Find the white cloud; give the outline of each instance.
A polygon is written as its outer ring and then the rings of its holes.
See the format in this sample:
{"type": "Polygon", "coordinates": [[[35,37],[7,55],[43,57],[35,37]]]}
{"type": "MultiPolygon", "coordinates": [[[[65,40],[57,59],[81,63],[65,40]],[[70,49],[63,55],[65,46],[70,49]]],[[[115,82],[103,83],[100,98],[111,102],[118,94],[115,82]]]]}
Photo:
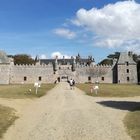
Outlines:
{"type": "Polygon", "coordinates": [[[62,28],[58,28],[54,30],[53,29],[53,33],[54,33],[59,36],[69,39],[74,39],[76,37],[76,33],[72,31],[68,30],[70,29],[62,28]]]}
{"type": "Polygon", "coordinates": [[[99,47],[106,47],[111,48],[123,46],[121,45],[124,43],[121,39],[113,38],[99,38],[101,39],[96,40],[98,39],[94,40],[96,42],[94,44],[99,47]]]}
{"type": "Polygon", "coordinates": [[[41,59],[47,59],[47,55],[43,54],[42,54],[38,57],[41,59]]]}
{"type": "Polygon", "coordinates": [[[63,57],[67,58],[71,58],[72,57],[66,54],[62,54],[61,52],[54,52],[51,54],[51,58],[56,58],[56,56],[60,59],[64,58],[63,57]]]}
{"type": "Polygon", "coordinates": [[[126,45],[126,49],[129,51],[132,51],[138,54],[139,53],[140,55],[140,40],[129,40],[131,41],[127,41],[125,47],[126,45]]]}
{"type": "Polygon", "coordinates": [[[76,14],[76,18],[71,22],[74,24],[88,30],[90,32],[94,33],[97,37],[98,38],[94,39],[96,45],[99,46],[112,48],[119,47],[125,47],[125,49],[128,49],[128,43],[130,48],[137,45],[136,49],[140,49],[140,39],[140,4],[139,4],[134,1],[120,1],[122,2],[117,2],[114,4],[109,4],[100,9],[95,8],[89,9],[91,10],[82,9],[78,10],[76,14]]]}

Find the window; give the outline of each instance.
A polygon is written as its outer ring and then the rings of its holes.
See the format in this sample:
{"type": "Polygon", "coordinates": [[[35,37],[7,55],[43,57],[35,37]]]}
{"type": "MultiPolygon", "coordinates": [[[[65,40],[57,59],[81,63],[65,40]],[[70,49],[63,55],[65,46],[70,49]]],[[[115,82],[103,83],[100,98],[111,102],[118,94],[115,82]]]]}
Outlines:
{"type": "Polygon", "coordinates": [[[126,62],[126,65],[129,66],[129,62],[126,62]]]}
{"type": "Polygon", "coordinates": [[[104,81],[104,77],[101,77],[101,80],[104,81]]]}
{"type": "Polygon", "coordinates": [[[129,69],[127,69],[127,73],[129,73],[129,69]]]}
{"type": "Polygon", "coordinates": [[[39,79],[40,82],[42,79],[42,77],[40,75],[38,79],[39,79]]]}
{"type": "Polygon", "coordinates": [[[27,81],[27,77],[25,75],[24,80],[25,81],[27,81]]]}
{"type": "Polygon", "coordinates": [[[131,78],[127,77],[127,81],[130,81],[130,79],[131,78]]]}
{"type": "Polygon", "coordinates": [[[88,80],[89,81],[91,81],[91,77],[89,75],[88,80]]]}
{"type": "Polygon", "coordinates": [[[60,77],[57,78],[58,82],[60,82],[60,77]]]}

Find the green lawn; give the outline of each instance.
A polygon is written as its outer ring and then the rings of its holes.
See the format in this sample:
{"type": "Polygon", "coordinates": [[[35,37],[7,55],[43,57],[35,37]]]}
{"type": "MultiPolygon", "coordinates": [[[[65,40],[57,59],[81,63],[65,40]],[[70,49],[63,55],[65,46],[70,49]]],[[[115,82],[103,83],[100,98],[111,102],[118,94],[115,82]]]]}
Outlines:
{"type": "Polygon", "coordinates": [[[95,96],[100,97],[127,97],[140,96],[140,85],[136,85],[120,84],[101,84],[97,85],[99,86],[98,94],[96,96],[94,89],[92,93],[91,92],[91,87],[96,86],[92,84],[77,84],[76,86],[82,90],[86,92],[87,95],[95,96]]]}
{"type": "MultiPolygon", "coordinates": [[[[56,85],[52,84],[42,84],[40,88],[38,88],[38,94],[35,94],[35,89],[33,85],[34,84],[30,84],[26,85],[0,85],[0,98],[6,98],[17,99],[34,98],[40,97],[46,94],[47,91],[51,89],[56,85]],[[32,90],[29,90],[30,89],[32,90]]],[[[2,106],[1,104],[0,106],[0,137],[1,139],[4,133],[5,133],[9,126],[13,124],[16,119],[18,118],[15,114],[15,110],[11,108],[2,106]]]]}
{"type": "Polygon", "coordinates": [[[40,97],[46,94],[47,91],[51,89],[56,85],[52,84],[42,84],[40,88],[38,88],[38,94],[35,94],[35,89],[33,84],[25,84],[23,85],[0,85],[0,98],[8,98],[17,99],[32,98],[40,97]],[[31,88],[31,92],[30,90],[31,88]]]}
{"type": "Polygon", "coordinates": [[[8,127],[14,123],[14,121],[18,118],[15,114],[15,110],[11,108],[2,106],[0,104],[0,138],[2,138],[3,134],[7,131],[8,127]]]}
{"type": "Polygon", "coordinates": [[[132,138],[134,140],[140,140],[140,107],[138,108],[133,111],[128,113],[125,118],[124,121],[124,123],[126,127],[128,133],[132,138]]]}

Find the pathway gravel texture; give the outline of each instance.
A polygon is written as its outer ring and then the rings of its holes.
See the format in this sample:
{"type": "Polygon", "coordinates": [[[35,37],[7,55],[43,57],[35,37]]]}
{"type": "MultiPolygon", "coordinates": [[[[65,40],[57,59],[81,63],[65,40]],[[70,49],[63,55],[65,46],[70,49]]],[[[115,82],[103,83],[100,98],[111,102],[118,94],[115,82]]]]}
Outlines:
{"type": "MultiPolygon", "coordinates": [[[[20,117],[8,130],[4,136],[3,140],[132,140],[127,134],[123,123],[123,119],[126,114],[128,110],[111,107],[106,106],[101,103],[109,101],[121,101],[125,100],[121,98],[120,99],[112,98],[98,98],[92,97],[85,95],[85,93],[80,90],[76,88],[74,90],[70,90],[70,88],[68,84],[64,82],[60,83],[47,94],[39,99],[31,101],[27,100],[27,104],[21,103],[17,108],[13,105],[17,110],[20,117]]],[[[135,98],[131,98],[131,100],[140,100],[135,98]]],[[[130,98],[126,98],[126,100],[130,100],[130,98]]],[[[7,104],[8,105],[11,103],[7,104]]]]}

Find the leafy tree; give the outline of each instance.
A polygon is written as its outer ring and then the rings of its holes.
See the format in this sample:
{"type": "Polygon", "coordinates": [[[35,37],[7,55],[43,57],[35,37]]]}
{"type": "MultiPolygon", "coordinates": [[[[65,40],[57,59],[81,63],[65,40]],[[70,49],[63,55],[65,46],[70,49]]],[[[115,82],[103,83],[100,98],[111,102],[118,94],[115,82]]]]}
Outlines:
{"type": "Polygon", "coordinates": [[[100,65],[112,65],[113,64],[113,60],[111,59],[106,59],[102,60],[99,64],[100,65]]]}
{"type": "Polygon", "coordinates": [[[137,67],[138,79],[139,85],[140,83],[140,55],[134,54],[133,53],[133,58],[136,63],[137,63],[137,67]]]}
{"type": "Polygon", "coordinates": [[[120,55],[120,52],[115,52],[115,54],[111,54],[107,56],[108,58],[113,59],[118,59],[120,55]]]}
{"type": "Polygon", "coordinates": [[[24,54],[18,54],[13,56],[14,62],[14,64],[35,64],[35,60],[33,58],[32,59],[30,55],[24,54]]]}
{"type": "Polygon", "coordinates": [[[113,54],[108,55],[106,59],[102,60],[99,64],[100,65],[113,65],[113,59],[118,59],[120,54],[120,52],[116,52],[113,54]]]}

